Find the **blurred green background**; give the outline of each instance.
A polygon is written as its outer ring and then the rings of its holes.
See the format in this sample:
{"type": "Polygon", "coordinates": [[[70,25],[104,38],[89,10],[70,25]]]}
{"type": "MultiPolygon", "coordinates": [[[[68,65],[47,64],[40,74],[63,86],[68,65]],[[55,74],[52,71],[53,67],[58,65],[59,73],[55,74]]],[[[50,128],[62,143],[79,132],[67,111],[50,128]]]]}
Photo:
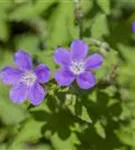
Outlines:
{"type": "Polygon", "coordinates": [[[14,104],[9,98],[9,88],[0,82],[0,150],[16,149],[21,150],[82,150],[135,150],[135,33],[132,32],[132,22],[135,21],[135,0],[59,0],[0,0],[0,69],[7,65],[13,64],[13,56],[15,51],[19,49],[25,50],[32,55],[34,63],[46,63],[52,70],[52,79],[48,85],[48,95],[45,100],[41,105],[34,107],[30,106],[28,101],[22,104],[14,104]],[[95,72],[98,82],[96,87],[87,91],[83,91],[79,89],[75,85],[71,88],[60,88],[53,80],[53,74],[57,68],[52,58],[53,52],[57,46],[69,47],[72,40],[79,38],[80,34],[83,39],[90,45],[90,53],[97,52],[104,54],[104,63],[101,69],[95,72]]]}

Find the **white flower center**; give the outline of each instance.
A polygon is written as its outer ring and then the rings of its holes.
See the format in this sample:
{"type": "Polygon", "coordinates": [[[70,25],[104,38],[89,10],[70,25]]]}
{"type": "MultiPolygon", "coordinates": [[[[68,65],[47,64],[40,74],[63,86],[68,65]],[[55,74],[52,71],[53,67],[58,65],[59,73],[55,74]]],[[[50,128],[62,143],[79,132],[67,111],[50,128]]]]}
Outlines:
{"type": "Polygon", "coordinates": [[[21,82],[29,86],[32,86],[35,82],[37,79],[36,74],[32,71],[27,71],[27,73],[26,71],[20,81],[21,82]]]}
{"type": "Polygon", "coordinates": [[[74,73],[75,75],[79,75],[81,73],[85,71],[84,62],[80,61],[72,61],[70,68],[70,71],[74,73]]]}

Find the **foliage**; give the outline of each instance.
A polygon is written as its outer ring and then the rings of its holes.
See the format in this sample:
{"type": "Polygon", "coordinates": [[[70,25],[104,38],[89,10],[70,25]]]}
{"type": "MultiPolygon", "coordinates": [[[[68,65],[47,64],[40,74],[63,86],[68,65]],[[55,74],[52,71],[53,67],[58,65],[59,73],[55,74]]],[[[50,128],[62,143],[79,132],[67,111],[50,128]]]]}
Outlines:
{"type": "Polygon", "coordinates": [[[79,6],[83,16],[81,19],[82,25],[78,20],[78,4],[74,2],[75,0],[8,0],[4,1],[0,1],[0,69],[9,64],[12,64],[12,56],[16,49],[23,49],[31,54],[35,64],[40,62],[45,63],[52,69],[52,77],[50,82],[46,85],[48,89],[47,97],[40,106],[32,107],[28,101],[22,104],[13,104],[9,99],[8,93],[9,89],[4,85],[0,83],[0,149],[32,149],[37,150],[42,149],[49,150],[54,149],[58,150],[62,149],[81,150],[126,150],[135,150],[135,79],[135,50],[135,35],[131,30],[132,23],[135,19],[135,4],[134,0],[126,1],[128,0],[81,0],[79,6]],[[80,28],[82,28],[82,34],[83,38],[89,45],[89,53],[98,52],[104,56],[104,63],[101,69],[95,73],[97,80],[97,85],[93,88],[89,90],[80,90],[75,83],[70,87],[59,87],[53,79],[53,73],[58,69],[52,59],[52,55],[56,47],[61,46],[68,47],[73,39],[79,39],[80,28]]]}

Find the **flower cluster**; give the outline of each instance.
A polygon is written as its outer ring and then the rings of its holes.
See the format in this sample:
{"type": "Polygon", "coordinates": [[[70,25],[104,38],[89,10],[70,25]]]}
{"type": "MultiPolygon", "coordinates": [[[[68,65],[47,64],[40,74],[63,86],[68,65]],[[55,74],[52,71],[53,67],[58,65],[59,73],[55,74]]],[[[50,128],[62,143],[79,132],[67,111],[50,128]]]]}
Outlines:
{"type": "MultiPolygon", "coordinates": [[[[4,84],[12,85],[12,87],[10,91],[10,99],[15,103],[21,103],[28,98],[33,105],[37,105],[41,103],[44,99],[46,95],[46,91],[43,87],[42,85],[48,82],[50,78],[50,70],[48,66],[44,64],[40,64],[36,67],[34,68],[33,66],[32,59],[28,53],[23,51],[17,51],[14,57],[14,61],[16,65],[16,67],[8,66],[2,69],[0,73],[0,77],[4,84]]],[[[74,80],[76,80],[78,85],[81,89],[88,89],[92,87],[96,84],[96,81],[94,76],[92,72],[93,69],[98,69],[101,65],[103,62],[103,57],[99,54],[96,53],[90,56],[87,56],[88,50],[88,46],[84,41],[80,40],[76,40],[71,43],[70,51],[67,50],[63,48],[58,48],[56,49],[53,57],[55,62],[59,65],[61,66],[61,68],[57,70],[54,76],[55,79],[60,86],[68,86],[72,84],[74,80]]]]}

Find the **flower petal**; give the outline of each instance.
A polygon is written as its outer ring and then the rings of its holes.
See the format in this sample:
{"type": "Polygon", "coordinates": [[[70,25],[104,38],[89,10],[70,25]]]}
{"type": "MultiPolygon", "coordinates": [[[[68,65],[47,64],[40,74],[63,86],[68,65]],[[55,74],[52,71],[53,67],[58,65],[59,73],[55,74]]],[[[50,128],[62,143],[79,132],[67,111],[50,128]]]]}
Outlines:
{"type": "Polygon", "coordinates": [[[102,65],[103,62],[103,58],[100,54],[96,54],[96,53],[92,55],[87,58],[85,64],[86,70],[97,69],[102,65]]]}
{"type": "Polygon", "coordinates": [[[67,50],[63,48],[57,48],[55,52],[53,57],[55,62],[60,65],[69,65],[70,63],[70,52],[67,50]]]}
{"type": "Polygon", "coordinates": [[[81,74],[77,77],[77,83],[80,88],[84,89],[88,89],[92,87],[96,84],[96,81],[94,75],[90,72],[85,72],[81,74]]]}
{"type": "Polygon", "coordinates": [[[14,60],[16,64],[16,66],[17,64],[19,68],[20,66],[20,69],[24,70],[28,70],[32,69],[33,65],[32,66],[32,61],[31,57],[27,52],[23,51],[19,50],[21,51],[18,51],[15,53],[14,60]]]}
{"type": "Polygon", "coordinates": [[[23,84],[19,84],[15,85],[12,89],[11,87],[10,94],[10,99],[15,103],[22,103],[26,98],[27,100],[28,93],[28,89],[27,85],[23,84]]]}
{"type": "Polygon", "coordinates": [[[38,65],[35,71],[38,78],[38,81],[41,83],[45,83],[49,81],[50,75],[50,70],[46,65],[42,64],[38,65]]]}
{"type": "Polygon", "coordinates": [[[79,60],[85,58],[88,52],[88,46],[84,41],[80,40],[74,40],[71,45],[72,58],[75,60],[79,60]]]}
{"type": "Polygon", "coordinates": [[[132,25],[132,30],[135,34],[135,22],[133,22],[132,25]]]}
{"type": "Polygon", "coordinates": [[[75,77],[73,73],[65,69],[59,69],[55,74],[55,79],[58,83],[59,85],[64,86],[68,86],[69,85],[74,81],[75,77]]]}
{"type": "Polygon", "coordinates": [[[44,90],[39,83],[35,83],[30,89],[29,93],[29,97],[30,101],[33,105],[39,105],[44,99],[46,94],[44,90]]]}
{"type": "Polygon", "coordinates": [[[2,70],[0,73],[0,77],[2,81],[6,84],[13,85],[11,84],[16,84],[21,77],[23,73],[23,72],[17,69],[13,68],[9,66],[7,67],[6,67],[3,69],[2,70]]]}

